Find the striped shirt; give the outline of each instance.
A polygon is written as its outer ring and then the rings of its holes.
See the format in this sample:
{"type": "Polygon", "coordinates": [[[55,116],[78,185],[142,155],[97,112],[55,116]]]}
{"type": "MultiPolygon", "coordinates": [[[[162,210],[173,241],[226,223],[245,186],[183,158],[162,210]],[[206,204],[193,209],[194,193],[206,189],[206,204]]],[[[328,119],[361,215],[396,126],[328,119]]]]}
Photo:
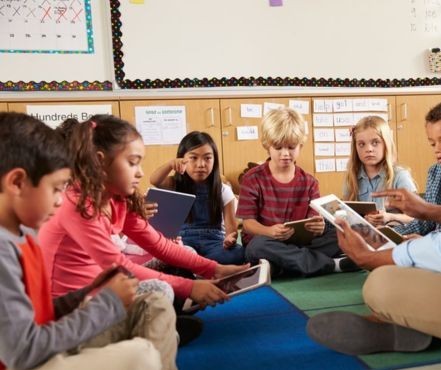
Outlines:
{"type": "MultiPolygon", "coordinates": [[[[426,202],[441,205],[441,164],[436,164],[431,166],[429,170],[426,185],[426,190],[424,198],[426,202]]],[[[402,234],[407,234],[416,233],[421,235],[425,235],[434,230],[439,229],[441,225],[431,221],[419,220],[415,219],[408,224],[396,226],[394,229],[398,232],[402,234]]]]}
{"type": "MultiPolygon", "coordinates": [[[[254,219],[265,226],[270,226],[281,223],[299,220],[318,214],[309,207],[310,200],[320,197],[319,191],[318,182],[312,175],[306,173],[299,167],[295,166],[295,175],[292,181],[288,183],[280,183],[273,177],[269,168],[269,161],[249,170],[244,176],[241,183],[238,207],[236,217],[244,219],[254,219]]],[[[245,245],[251,240],[252,235],[243,232],[242,238],[245,245]]]]}

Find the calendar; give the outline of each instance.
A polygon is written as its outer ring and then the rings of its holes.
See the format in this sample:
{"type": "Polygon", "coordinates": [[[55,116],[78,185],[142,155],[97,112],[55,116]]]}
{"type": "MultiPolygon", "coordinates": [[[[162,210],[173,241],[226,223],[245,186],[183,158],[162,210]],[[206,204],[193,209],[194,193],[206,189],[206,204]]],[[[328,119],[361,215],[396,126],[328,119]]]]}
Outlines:
{"type": "Polygon", "coordinates": [[[90,0],[0,0],[0,52],[8,53],[94,53],[92,22],[90,0]]]}

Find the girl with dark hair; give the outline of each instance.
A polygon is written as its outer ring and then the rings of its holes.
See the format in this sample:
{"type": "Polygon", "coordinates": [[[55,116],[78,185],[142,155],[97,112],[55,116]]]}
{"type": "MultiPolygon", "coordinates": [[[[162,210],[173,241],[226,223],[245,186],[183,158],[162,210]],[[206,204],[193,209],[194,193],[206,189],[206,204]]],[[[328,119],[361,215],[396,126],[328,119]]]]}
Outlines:
{"type": "Polygon", "coordinates": [[[243,264],[244,260],[244,251],[242,246],[236,242],[237,234],[237,222],[235,216],[235,197],[230,187],[222,183],[219,166],[219,157],[216,145],[210,135],[204,132],[194,131],[187,134],[180,142],[177,152],[177,157],[158,168],[150,177],[150,182],[154,185],[159,187],[196,195],[196,199],[187,221],[182,227],[179,235],[185,245],[192,246],[201,256],[223,263],[243,264]],[[174,176],[169,176],[170,171],[175,171],[174,176]]]}

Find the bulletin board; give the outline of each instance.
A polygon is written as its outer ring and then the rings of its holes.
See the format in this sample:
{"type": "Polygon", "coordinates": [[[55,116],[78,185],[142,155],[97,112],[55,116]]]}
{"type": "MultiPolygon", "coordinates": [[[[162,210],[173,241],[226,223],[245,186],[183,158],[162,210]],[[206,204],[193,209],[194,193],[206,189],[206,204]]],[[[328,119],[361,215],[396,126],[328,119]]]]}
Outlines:
{"type": "Polygon", "coordinates": [[[147,0],[143,1],[111,1],[112,33],[115,74],[118,85],[124,89],[249,86],[401,87],[439,85],[441,75],[429,71],[428,50],[441,46],[441,1],[434,0],[283,0],[281,6],[271,6],[271,0],[147,0]]]}
{"type": "Polygon", "coordinates": [[[22,1],[0,0],[0,91],[33,91],[112,90],[113,68],[112,59],[109,2],[101,0],[42,0],[22,1]]]}

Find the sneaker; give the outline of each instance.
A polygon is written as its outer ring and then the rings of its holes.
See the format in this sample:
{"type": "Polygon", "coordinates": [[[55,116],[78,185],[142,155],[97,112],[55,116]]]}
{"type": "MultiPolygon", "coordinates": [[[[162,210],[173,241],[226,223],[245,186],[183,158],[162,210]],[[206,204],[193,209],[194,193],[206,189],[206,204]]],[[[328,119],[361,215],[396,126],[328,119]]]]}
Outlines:
{"type": "Polygon", "coordinates": [[[347,257],[342,257],[344,258],[339,259],[339,267],[342,273],[343,272],[351,272],[360,271],[361,269],[354,261],[347,257]]]}
{"type": "Polygon", "coordinates": [[[429,346],[432,340],[431,336],[412,329],[393,324],[376,322],[370,320],[362,316],[348,312],[329,312],[316,315],[310,319],[307,324],[307,333],[313,340],[335,351],[351,355],[361,355],[382,352],[415,352],[424,350],[429,346]]]}
{"type": "Polygon", "coordinates": [[[203,321],[199,318],[194,316],[182,315],[177,315],[176,327],[179,337],[179,347],[184,346],[193,340],[200,336],[203,328],[203,321]]]}

